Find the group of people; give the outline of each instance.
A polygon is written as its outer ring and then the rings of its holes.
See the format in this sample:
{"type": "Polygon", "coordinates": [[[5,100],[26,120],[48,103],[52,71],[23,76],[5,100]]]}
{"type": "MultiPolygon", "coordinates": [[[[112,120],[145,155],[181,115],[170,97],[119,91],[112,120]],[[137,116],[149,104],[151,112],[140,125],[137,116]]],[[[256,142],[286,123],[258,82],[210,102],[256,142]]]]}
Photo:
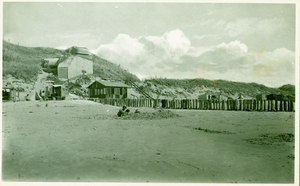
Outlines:
{"type": "MultiPolygon", "coordinates": [[[[119,110],[117,114],[118,117],[124,116],[129,114],[130,112],[130,110],[125,106],[127,105],[122,106],[122,109],[119,110]]],[[[136,108],[135,113],[139,113],[141,112],[137,109],[136,108]]]]}

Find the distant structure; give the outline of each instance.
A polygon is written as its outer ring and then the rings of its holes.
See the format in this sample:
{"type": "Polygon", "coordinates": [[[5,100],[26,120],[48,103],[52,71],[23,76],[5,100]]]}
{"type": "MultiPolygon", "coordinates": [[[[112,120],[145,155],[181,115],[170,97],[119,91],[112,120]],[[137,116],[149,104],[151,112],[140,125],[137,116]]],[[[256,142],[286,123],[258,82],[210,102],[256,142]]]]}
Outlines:
{"type": "Polygon", "coordinates": [[[200,100],[216,100],[223,101],[223,100],[227,101],[228,97],[224,95],[220,94],[201,94],[203,95],[199,95],[198,98],[200,100]]]}
{"type": "Polygon", "coordinates": [[[86,74],[93,74],[93,62],[91,54],[87,48],[83,47],[78,47],[74,46],[65,50],[66,54],[66,55],[60,58],[45,58],[43,62],[43,69],[45,72],[57,74],[59,79],[70,79],[79,75],[86,74]]]}
{"type": "Polygon", "coordinates": [[[46,58],[44,59],[43,60],[43,70],[48,73],[58,74],[57,73],[57,67],[59,62],[59,58],[46,58]]]}
{"type": "Polygon", "coordinates": [[[15,88],[12,85],[8,86],[9,85],[2,87],[2,100],[10,100],[15,101],[17,96],[17,92],[15,88]]]}
{"type": "Polygon", "coordinates": [[[256,99],[259,100],[266,100],[267,98],[265,94],[258,94],[257,96],[256,94],[256,99]]]}
{"type": "Polygon", "coordinates": [[[66,52],[70,55],[66,55],[68,56],[63,62],[59,63],[57,70],[59,80],[60,79],[70,79],[84,73],[89,74],[93,74],[93,62],[90,53],[87,48],[83,47],[72,47],[66,50],[66,52]]]}
{"type": "Polygon", "coordinates": [[[270,94],[266,96],[267,100],[276,100],[277,95],[275,94],[270,94]]]}
{"type": "Polygon", "coordinates": [[[130,98],[130,95],[131,87],[121,82],[99,81],[95,81],[87,87],[88,89],[90,99],[91,98],[130,98]]]}

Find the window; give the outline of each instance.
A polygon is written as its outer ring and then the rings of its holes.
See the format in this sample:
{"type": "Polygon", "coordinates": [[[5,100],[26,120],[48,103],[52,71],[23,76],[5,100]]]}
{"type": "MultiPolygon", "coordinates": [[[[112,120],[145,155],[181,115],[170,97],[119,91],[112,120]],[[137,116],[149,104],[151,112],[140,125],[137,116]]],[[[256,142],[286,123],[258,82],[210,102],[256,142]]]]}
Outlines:
{"type": "Polygon", "coordinates": [[[116,95],[120,95],[120,88],[114,88],[114,94],[116,95]]]}
{"type": "Polygon", "coordinates": [[[95,94],[93,95],[97,95],[97,89],[94,89],[95,94]]]}

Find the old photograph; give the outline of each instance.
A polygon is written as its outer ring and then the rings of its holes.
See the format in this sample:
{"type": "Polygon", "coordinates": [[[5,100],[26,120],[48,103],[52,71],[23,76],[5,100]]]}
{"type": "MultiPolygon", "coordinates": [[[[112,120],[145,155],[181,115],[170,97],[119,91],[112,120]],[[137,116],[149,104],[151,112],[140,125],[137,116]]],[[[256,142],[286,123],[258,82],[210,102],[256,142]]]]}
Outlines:
{"type": "Polygon", "coordinates": [[[177,183],[214,184],[284,184],[295,185],[299,184],[299,150],[298,144],[299,117],[297,100],[298,76],[295,70],[300,61],[297,56],[297,1],[257,3],[253,2],[242,3],[234,2],[161,2],[155,1],[119,2],[12,2],[2,2],[2,139],[1,184],[36,183],[127,183],[138,184],[177,183]]]}

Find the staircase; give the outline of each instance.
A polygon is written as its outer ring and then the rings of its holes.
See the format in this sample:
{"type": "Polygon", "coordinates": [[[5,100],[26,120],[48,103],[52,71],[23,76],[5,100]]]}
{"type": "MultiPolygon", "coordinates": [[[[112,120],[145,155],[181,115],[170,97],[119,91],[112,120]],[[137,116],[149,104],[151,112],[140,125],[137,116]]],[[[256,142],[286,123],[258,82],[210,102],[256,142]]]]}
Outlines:
{"type": "Polygon", "coordinates": [[[130,80],[126,80],[125,83],[134,87],[137,91],[148,99],[150,99],[154,100],[151,96],[137,85],[137,84],[130,80]]]}

